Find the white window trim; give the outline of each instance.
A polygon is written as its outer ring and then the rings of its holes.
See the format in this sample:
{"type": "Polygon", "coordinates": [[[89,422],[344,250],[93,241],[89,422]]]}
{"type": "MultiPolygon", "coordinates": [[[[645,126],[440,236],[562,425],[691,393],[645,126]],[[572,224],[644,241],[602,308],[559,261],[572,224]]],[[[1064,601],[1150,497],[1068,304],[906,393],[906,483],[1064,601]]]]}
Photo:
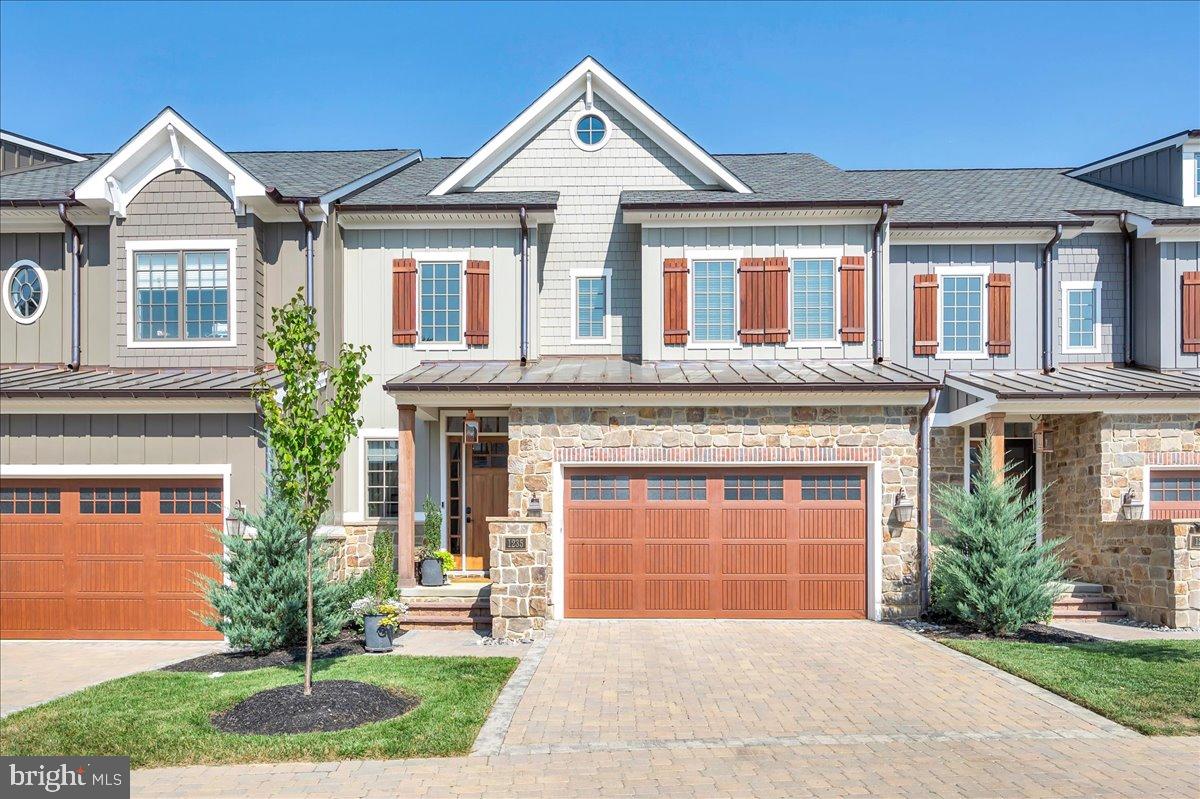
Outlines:
{"type": "MultiPolygon", "coordinates": [[[[127,241],[125,245],[126,273],[126,347],[130,349],[192,349],[229,348],[237,346],[238,317],[237,313],[238,273],[236,257],[237,241],[233,239],[187,239],[183,240],[149,240],[127,241]],[[206,251],[219,250],[228,252],[229,276],[229,338],[222,340],[195,340],[181,339],[166,341],[148,341],[138,340],[135,335],[136,317],[135,292],[136,288],[135,262],[137,253],[149,251],[206,251]]],[[[185,282],[185,265],[180,263],[181,292],[185,282]]]]}
{"type": "Polygon", "coordinates": [[[1197,184],[1200,179],[1200,145],[1186,144],[1183,146],[1182,163],[1184,173],[1182,187],[1182,205],[1187,206],[1200,206],[1200,188],[1197,184]]]}
{"type": "Polygon", "coordinates": [[[34,261],[27,259],[22,259],[14,262],[5,273],[3,280],[3,303],[6,310],[16,323],[23,325],[30,325],[36,322],[45,311],[49,300],[49,284],[44,270],[34,261]],[[33,314],[28,317],[23,317],[18,314],[12,304],[10,291],[12,282],[18,270],[26,266],[31,267],[37,276],[41,284],[42,294],[41,301],[33,314]]]}
{"type": "Polygon", "coordinates": [[[416,317],[417,339],[413,349],[418,352],[433,352],[464,351],[469,350],[465,337],[465,332],[468,303],[468,282],[466,276],[466,264],[470,254],[464,250],[417,250],[412,255],[417,264],[416,291],[416,317]],[[458,263],[460,268],[460,313],[459,340],[451,342],[423,342],[421,332],[422,317],[421,308],[421,263],[458,263]]]}
{"type": "Polygon", "coordinates": [[[612,326],[611,321],[612,301],[612,269],[607,267],[600,266],[596,267],[577,267],[570,270],[571,292],[571,343],[575,345],[612,344],[612,326]],[[604,327],[604,335],[600,337],[579,337],[578,332],[578,280],[582,278],[603,278],[605,290],[603,323],[604,327]]]}
{"type": "Polygon", "coordinates": [[[976,360],[989,358],[987,351],[988,310],[987,293],[987,280],[992,270],[990,266],[982,265],[955,266],[934,268],[938,279],[937,310],[937,330],[938,350],[934,358],[946,360],[976,360]],[[945,281],[946,277],[981,277],[981,311],[980,350],[967,352],[961,351],[949,352],[944,349],[944,321],[943,316],[945,281]]]}
{"type": "Polygon", "coordinates": [[[594,152],[604,147],[612,137],[612,123],[605,113],[593,105],[585,106],[572,116],[570,130],[570,137],[575,146],[586,152],[594,152]],[[585,144],[578,136],[577,126],[580,120],[587,116],[596,116],[605,124],[604,134],[600,141],[594,144],[585,144]]]}
{"type": "Polygon", "coordinates": [[[1102,350],[1100,320],[1102,288],[1102,281],[1062,281],[1061,286],[1061,314],[1060,319],[1061,351],[1065,354],[1099,354],[1102,350]],[[1069,344],[1069,296],[1071,291],[1088,291],[1092,291],[1094,295],[1094,307],[1096,316],[1093,322],[1093,345],[1085,347],[1074,347],[1069,344]]]}
{"type": "Polygon", "coordinates": [[[738,334],[740,319],[740,279],[738,271],[741,259],[747,256],[740,250],[686,251],[685,256],[688,262],[687,297],[687,316],[689,347],[709,352],[714,351],[727,352],[745,349],[738,334]],[[728,340],[698,340],[695,334],[694,303],[694,285],[695,265],[697,261],[733,261],[735,269],[734,276],[733,321],[733,338],[728,340]]]}
{"type": "Polygon", "coordinates": [[[788,322],[790,330],[787,346],[796,349],[813,347],[842,346],[840,335],[841,288],[840,283],[840,260],[845,254],[842,247],[814,246],[784,249],[784,254],[788,261],[788,322]],[[794,316],[794,299],[795,283],[794,260],[832,260],[834,281],[833,294],[834,299],[833,320],[833,337],[826,339],[801,339],[796,336],[796,324],[794,316]]]}
{"type": "MultiPolygon", "coordinates": [[[[360,442],[361,494],[362,512],[363,521],[371,521],[394,522],[399,520],[397,516],[374,516],[370,514],[368,461],[369,453],[369,443],[376,441],[399,441],[399,429],[394,429],[394,435],[392,430],[378,431],[368,430],[366,435],[361,436],[360,442]]],[[[400,456],[397,452],[397,461],[400,456]]]]}

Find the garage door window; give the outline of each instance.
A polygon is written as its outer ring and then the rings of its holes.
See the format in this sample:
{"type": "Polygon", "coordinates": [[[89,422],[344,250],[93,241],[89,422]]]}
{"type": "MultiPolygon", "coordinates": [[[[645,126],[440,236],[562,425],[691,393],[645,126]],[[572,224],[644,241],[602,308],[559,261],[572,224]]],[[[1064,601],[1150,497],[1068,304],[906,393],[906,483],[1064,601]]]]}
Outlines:
{"type": "Polygon", "coordinates": [[[783,500],[783,476],[734,476],[724,478],[724,499],[734,501],[739,500],[758,501],[783,500]]]}
{"type": "Polygon", "coordinates": [[[647,482],[647,500],[652,501],[690,501],[703,500],[707,499],[706,482],[704,476],[650,476],[647,482]]]}
{"type": "Polygon", "coordinates": [[[60,490],[56,488],[25,488],[15,487],[0,489],[0,513],[7,514],[56,514],[60,512],[61,505],[60,490]]]}
{"type": "Polygon", "coordinates": [[[628,476],[612,475],[582,475],[571,478],[571,499],[578,501],[627,501],[630,497],[628,476]]]}
{"type": "Polygon", "coordinates": [[[85,488],[80,491],[80,512],[84,514],[141,514],[140,488],[119,488],[85,488]]]}
{"type": "Polygon", "coordinates": [[[861,499],[861,484],[858,477],[846,475],[804,476],[801,482],[801,499],[806,500],[821,500],[834,501],[857,500],[861,499]]]}
{"type": "Polygon", "coordinates": [[[221,488],[190,487],[160,488],[160,513],[165,515],[188,514],[213,514],[222,512],[221,503],[221,488]]]}
{"type": "Polygon", "coordinates": [[[1200,477],[1163,475],[1153,477],[1151,484],[1151,502],[1180,502],[1185,503],[1200,502],[1200,477]]]}

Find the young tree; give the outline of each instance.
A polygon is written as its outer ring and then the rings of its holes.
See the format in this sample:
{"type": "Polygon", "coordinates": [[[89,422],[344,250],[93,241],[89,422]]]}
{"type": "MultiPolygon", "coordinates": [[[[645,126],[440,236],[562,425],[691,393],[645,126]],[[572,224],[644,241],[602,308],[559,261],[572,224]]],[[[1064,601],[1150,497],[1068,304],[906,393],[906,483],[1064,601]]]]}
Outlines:
{"type": "Polygon", "coordinates": [[[358,412],[362,391],[370,379],[363,371],[368,348],[342,344],[336,365],[323,364],[316,354],[319,338],[315,309],[305,303],[302,289],[284,306],[272,309],[273,328],[263,338],[273,352],[283,387],[273,388],[265,378],[255,391],[275,466],[274,478],[279,491],[292,502],[305,537],[306,603],[306,650],[303,694],[311,695],[313,634],[313,540],[318,524],[330,505],[329,491],[346,444],[363,423],[358,412]]]}
{"type": "Polygon", "coordinates": [[[1010,635],[1015,633],[1026,623],[1046,618],[1050,614],[1064,571],[1064,564],[1055,552],[1061,541],[1054,540],[1037,543],[1037,493],[1024,497],[1019,484],[1020,475],[1012,474],[1002,480],[993,467],[989,444],[979,454],[980,467],[972,482],[973,492],[957,486],[935,485],[935,499],[938,512],[944,519],[948,532],[934,537],[939,547],[934,557],[932,578],[935,609],[991,634],[1010,635]]]}

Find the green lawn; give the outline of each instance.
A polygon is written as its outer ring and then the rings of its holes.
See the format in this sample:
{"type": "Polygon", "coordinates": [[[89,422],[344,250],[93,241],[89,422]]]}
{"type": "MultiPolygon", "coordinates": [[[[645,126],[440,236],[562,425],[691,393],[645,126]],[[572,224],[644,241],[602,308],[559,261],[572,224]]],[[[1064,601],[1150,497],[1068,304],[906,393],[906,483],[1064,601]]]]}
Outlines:
{"type": "Polygon", "coordinates": [[[1061,645],[990,640],[943,639],[942,643],[1030,681],[1131,728],[1150,735],[1200,735],[1200,640],[1152,640],[1061,645]]]}
{"type": "Polygon", "coordinates": [[[354,656],[314,662],[314,679],[353,679],[397,689],[421,699],[420,707],[401,717],[344,731],[277,736],[244,736],[217,732],[210,723],[211,715],[225,710],[255,692],[302,680],[300,667],[260,669],[213,678],[204,673],[145,672],[99,685],[43,705],[21,711],[0,721],[0,755],[129,755],[134,767],[197,764],[445,756],[467,753],[497,696],[518,662],[514,658],[354,656]]]}

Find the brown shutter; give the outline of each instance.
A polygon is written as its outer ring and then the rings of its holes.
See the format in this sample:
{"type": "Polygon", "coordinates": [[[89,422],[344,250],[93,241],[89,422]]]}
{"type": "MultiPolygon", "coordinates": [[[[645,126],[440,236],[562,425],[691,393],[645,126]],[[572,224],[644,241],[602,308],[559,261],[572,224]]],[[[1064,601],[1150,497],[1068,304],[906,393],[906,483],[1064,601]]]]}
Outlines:
{"type": "Polygon", "coordinates": [[[789,304],[788,300],[790,269],[788,259],[784,257],[764,258],[764,269],[762,278],[764,294],[763,321],[763,343],[786,344],[790,334],[790,326],[788,316],[789,304]]]}
{"type": "Polygon", "coordinates": [[[840,274],[841,312],[841,341],[848,343],[861,343],[865,341],[865,256],[845,256],[841,259],[840,274]]]}
{"type": "Polygon", "coordinates": [[[1181,293],[1182,349],[1184,353],[1200,353],[1200,271],[1184,272],[1182,278],[1181,293]]]}
{"type": "Polygon", "coordinates": [[[417,337],[416,315],[417,293],[416,286],[417,268],[415,259],[407,258],[395,258],[393,262],[392,291],[392,323],[394,344],[415,344],[417,337]]]}
{"type": "Polygon", "coordinates": [[[665,345],[686,345],[689,337],[687,305],[689,267],[687,259],[663,259],[663,340],[665,345]]]}
{"type": "Polygon", "coordinates": [[[752,344],[763,343],[765,336],[765,320],[764,316],[765,302],[765,258],[742,258],[738,266],[739,284],[739,298],[738,331],[740,341],[744,344],[752,344]]]}
{"type": "Polygon", "coordinates": [[[1012,284],[1011,274],[991,273],[988,280],[988,336],[987,347],[989,355],[1009,355],[1011,351],[1012,306],[1011,302],[1012,284]]]}
{"type": "Polygon", "coordinates": [[[486,346],[489,341],[490,319],[490,262],[486,260],[467,260],[466,268],[467,315],[465,333],[465,340],[468,345],[486,346]]]}
{"type": "Polygon", "coordinates": [[[937,321],[938,279],[936,274],[915,274],[913,281],[913,355],[935,355],[938,348],[937,321]]]}

